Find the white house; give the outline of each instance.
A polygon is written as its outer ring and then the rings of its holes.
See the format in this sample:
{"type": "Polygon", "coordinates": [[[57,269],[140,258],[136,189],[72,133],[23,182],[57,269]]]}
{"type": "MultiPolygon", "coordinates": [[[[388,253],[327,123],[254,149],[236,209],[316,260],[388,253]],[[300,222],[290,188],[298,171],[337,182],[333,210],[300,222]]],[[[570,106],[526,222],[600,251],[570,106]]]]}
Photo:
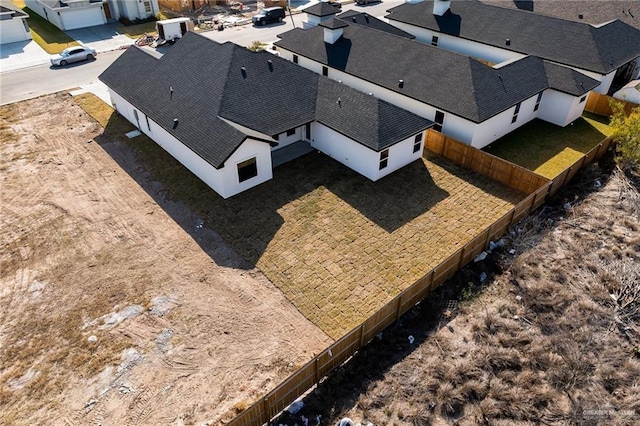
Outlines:
{"type": "Polygon", "coordinates": [[[282,57],[313,71],[377,97],[435,122],[434,129],[477,148],[483,147],[535,118],[539,118],[564,127],[579,117],[583,112],[588,91],[599,85],[597,81],[570,68],[529,56],[492,67],[473,58],[414,41],[411,35],[364,13],[348,12],[308,29],[295,29],[279,35],[280,39],[274,44],[282,57]]]}
{"type": "Polygon", "coordinates": [[[309,28],[317,25],[321,22],[325,20],[329,19],[335,16],[340,10],[340,9],[327,1],[321,1],[303,9],[306,15],[306,20],[302,22],[303,28],[309,28]]]}
{"type": "Polygon", "coordinates": [[[4,44],[28,40],[32,39],[31,33],[26,21],[29,16],[9,2],[2,2],[0,5],[0,44],[4,44]]]}
{"type": "Polygon", "coordinates": [[[640,105],[640,80],[635,80],[630,82],[622,88],[614,93],[613,96],[614,98],[633,103],[640,105]]]}
{"type": "Polygon", "coordinates": [[[621,21],[615,20],[595,26],[584,22],[566,20],[523,10],[506,8],[485,4],[478,1],[417,0],[392,8],[386,17],[391,24],[414,35],[421,42],[495,63],[500,63],[533,55],[552,62],[570,67],[599,81],[600,85],[594,91],[607,94],[614,85],[618,87],[640,76],[640,31],[621,21]]]}
{"type": "Polygon", "coordinates": [[[87,27],[102,25],[110,21],[124,18],[130,21],[149,18],[159,13],[158,0],[143,0],[135,1],[113,0],[25,0],[25,5],[62,30],[70,30],[87,27]]]}
{"type": "Polygon", "coordinates": [[[374,181],[420,158],[422,154],[424,134],[434,123],[370,95],[328,79],[266,52],[253,52],[231,43],[219,44],[189,31],[163,56],[159,59],[136,47],[129,48],[98,78],[108,86],[112,103],[115,109],[224,198],[237,194],[272,178],[272,168],[314,150],[318,150],[374,181]]]}

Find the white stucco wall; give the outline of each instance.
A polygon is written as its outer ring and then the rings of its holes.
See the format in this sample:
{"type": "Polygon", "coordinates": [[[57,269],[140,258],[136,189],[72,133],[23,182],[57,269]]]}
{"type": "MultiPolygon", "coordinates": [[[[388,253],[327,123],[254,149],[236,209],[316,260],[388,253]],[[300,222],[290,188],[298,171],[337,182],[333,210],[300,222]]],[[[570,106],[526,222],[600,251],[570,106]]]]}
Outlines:
{"type": "Polygon", "coordinates": [[[64,29],[61,17],[52,9],[46,6],[37,0],[25,0],[25,6],[37,13],[54,25],[60,29],[64,29]]]}
{"type": "MultiPolygon", "coordinates": [[[[435,120],[435,116],[437,109],[432,106],[362,79],[339,70],[329,68],[328,77],[365,93],[371,93],[375,96],[390,103],[430,120],[435,120]]],[[[474,122],[447,112],[442,110],[445,114],[443,125],[442,133],[464,143],[472,143],[477,126],[474,122]]],[[[322,64],[305,57],[298,55],[298,64],[310,70],[320,74],[322,73],[322,64]]],[[[293,53],[278,47],[281,57],[292,61],[293,53]]]]}
{"type": "Polygon", "coordinates": [[[277,139],[278,145],[272,148],[272,151],[279,149],[298,141],[305,139],[305,130],[304,126],[295,128],[295,132],[292,136],[287,136],[286,132],[278,135],[278,141],[277,139]]]}
{"type": "Polygon", "coordinates": [[[480,149],[488,145],[499,138],[511,132],[537,117],[540,110],[533,112],[537,98],[537,94],[521,103],[520,109],[515,123],[511,123],[516,107],[514,106],[503,112],[477,125],[471,145],[480,149]]]}
{"type": "Polygon", "coordinates": [[[138,110],[138,122],[135,118],[134,107],[114,91],[109,90],[112,103],[119,113],[137,127],[139,122],[139,129],[152,139],[161,147],[182,164],[222,197],[227,198],[266,181],[272,178],[271,156],[269,144],[248,139],[235,151],[225,163],[224,167],[217,169],[196,154],[180,142],[155,122],[149,120],[149,127],[144,113],[138,110]],[[237,164],[255,156],[257,160],[258,175],[243,182],[238,181],[237,164]]]}
{"type": "Polygon", "coordinates": [[[3,44],[18,42],[32,39],[31,33],[28,28],[25,18],[11,18],[7,19],[0,20],[0,43],[3,44]]]}
{"type": "Polygon", "coordinates": [[[580,102],[581,97],[576,97],[550,89],[547,89],[544,94],[541,103],[538,116],[541,119],[563,127],[580,117],[583,113],[586,102],[580,102]]]}
{"type": "Polygon", "coordinates": [[[424,140],[424,134],[422,138],[422,145],[419,151],[413,154],[413,145],[415,135],[390,147],[386,168],[379,170],[380,158],[380,153],[370,149],[356,142],[334,130],[320,123],[314,122],[312,126],[312,137],[311,145],[325,154],[359,173],[371,180],[375,181],[399,169],[421,157],[424,140]]]}
{"type": "Polygon", "coordinates": [[[588,71],[573,67],[576,70],[592,78],[601,82],[601,84],[592,90],[602,94],[607,94],[610,88],[616,73],[615,70],[606,75],[604,75],[590,71],[588,71]]]}
{"type": "Polygon", "coordinates": [[[491,46],[465,39],[437,32],[427,29],[396,21],[388,20],[391,24],[415,36],[418,41],[431,45],[432,41],[432,36],[435,35],[439,38],[437,47],[462,54],[487,60],[496,63],[500,63],[509,60],[519,59],[528,56],[519,53],[491,46]]]}

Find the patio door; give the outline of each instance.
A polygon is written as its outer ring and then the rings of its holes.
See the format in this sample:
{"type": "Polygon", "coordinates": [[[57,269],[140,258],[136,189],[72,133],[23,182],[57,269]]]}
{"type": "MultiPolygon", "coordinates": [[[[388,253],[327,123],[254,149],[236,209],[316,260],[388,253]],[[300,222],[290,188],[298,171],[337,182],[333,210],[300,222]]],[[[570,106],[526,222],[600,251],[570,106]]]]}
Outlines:
{"type": "Polygon", "coordinates": [[[112,15],[111,13],[109,4],[106,1],[103,5],[104,14],[107,21],[108,21],[112,19],[112,15]]]}

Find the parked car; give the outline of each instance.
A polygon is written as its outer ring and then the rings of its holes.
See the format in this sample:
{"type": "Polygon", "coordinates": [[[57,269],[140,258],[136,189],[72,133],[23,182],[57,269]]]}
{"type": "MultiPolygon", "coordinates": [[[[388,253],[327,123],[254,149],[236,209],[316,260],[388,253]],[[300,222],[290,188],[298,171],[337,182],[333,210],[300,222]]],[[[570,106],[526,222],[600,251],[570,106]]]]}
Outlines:
{"type": "Polygon", "coordinates": [[[281,7],[272,7],[264,9],[257,14],[253,16],[252,21],[254,25],[258,26],[265,25],[270,23],[281,22],[285,17],[285,10],[281,7]]]}
{"type": "Polygon", "coordinates": [[[356,4],[358,5],[362,5],[379,2],[383,0],[356,0],[356,4]]]}
{"type": "Polygon", "coordinates": [[[92,60],[96,58],[97,53],[95,49],[85,46],[74,46],[68,48],[64,50],[59,54],[52,56],[50,60],[53,66],[65,66],[72,63],[88,60],[92,60]]]}

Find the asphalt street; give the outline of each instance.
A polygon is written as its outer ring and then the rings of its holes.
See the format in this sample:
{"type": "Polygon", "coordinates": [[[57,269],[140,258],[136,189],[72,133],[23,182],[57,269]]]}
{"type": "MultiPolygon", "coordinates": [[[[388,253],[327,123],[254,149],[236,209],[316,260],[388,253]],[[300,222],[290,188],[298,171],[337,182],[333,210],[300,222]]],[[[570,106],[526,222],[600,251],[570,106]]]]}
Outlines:
{"type": "MultiPolygon", "coordinates": [[[[62,68],[56,68],[46,64],[0,73],[0,104],[4,105],[39,96],[98,82],[97,77],[125,50],[117,50],[99,54],[95,61],[79,63],[62,68]]],[[[287,18],[284,22],[263,27],[256,27],[249,25],[228,28],[223,31],[206,31],[201,33],[206,37],[219,42],[225,42],[230,41],[240,45],[247,46],[254,41],[261,41],[269,44],[277,40],[277,35],[285,32],[296,27],[302,27],[302,22],[305,18],[305,14],[299,13],[287,18]]],[[[387,10],[402,3],[402,0],[385,0],[387,1],[361,6],[351,4],[343,6],[342,12],[352,9],[365,12],[373,16],[381,17],[385,15],[387,10]]]]}

